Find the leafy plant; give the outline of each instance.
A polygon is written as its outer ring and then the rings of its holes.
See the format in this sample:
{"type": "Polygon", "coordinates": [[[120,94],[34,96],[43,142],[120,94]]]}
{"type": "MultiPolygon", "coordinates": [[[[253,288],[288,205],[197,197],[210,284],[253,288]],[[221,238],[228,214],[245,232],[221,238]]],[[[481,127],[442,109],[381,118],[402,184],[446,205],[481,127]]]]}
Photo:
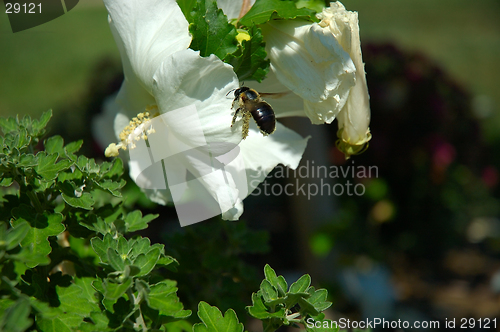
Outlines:
{"type": "Polygon", "coordinates": [[[40,150],[45,128],[52,114],[48,111],[37,121],[29,117],[0,119],[0,127],[5,135],[0,140],[2,147],[0,154],[0,184],[7,190],[2,190],[0,232],[0,267],[1,271],[0,302],[3,314],[0,320],[0,329],[4,331],[22,331],[29,327],[44,331],[100,331],[121,329],[130,330],[157,330],[169,323],[189,316],[191,312],[184,309],[176,294],[176,282],[158,277],[157,273],[160,267],[174,268],[177,263],[172,257],[165,255],[164,245],[151,244],[149,239],[136,236],[126,239],[124,234],[146,228],[155,215],[142,216],[140,211],[127,212],[121,204],[113,205],[109,203],[112,197],[121,197],[120,190],[126,182],[121,178],[123,167],[120,159],[98,165],[94,160],[75,154],[82,145],[81,141],[65,145],[61,137],[55,136],[43,141],[44,150],[40,150]]]}
{"type": "MultiPolygon", "coordinates": [[[[82,145],[81,141],[65,144],[61,137],[55,136],[41,141],[51,115],[50,111],[43,114],[40,120],[33,120],[29,117],[0,119],[2,149],[0,155],[0,331],[190,331],[243,331],[244,327],[231,307],[223,314],[219,309],[202,301],[198,306],[198,316],[201,322],[194,325],[188,318],[192,312],[185,309],[177,294],[177,281],[163,278],[163,269],[176,270],[178,261],[166,254],[164,244],[151,244],[150,238],[129,234],[146,228],[157,215],[143,215],[139,210],[129,211],[120,198],[125,181],[121,177],[124,168],[120,159],[99,164],[94,160],[76,154],[82,145]]],[[[310,275],[304,275],[289,287],[282,276],[278,276],[270,266],[264,268],[265,277],[258,291],[252,295],[253,306],[246,307],[250,316],[262,320],[265,331],[273,331],[283,325],[304,324],[306,318],[323,320],[324,316],[321,312],[329,307],[326,290],[312,288],[310,275]]],[[[223,225],[221,233],[212,233],[213,239],[205,255],[199,254],[208,270],[203,272],[192,267],[187,273],[207,273],[211,269],[222,274],[221,262],[227,263],[232,273],[244,277],[250,270],[235,258],[240,252],[257,253],[266,250],[267,235],[261,232],[246,232],[243,223],[231,224],[223,225]],[[227,252],[219,255],[221,236],[226,239],[227,252]]],[[[195,243],[206,237],[207,230],[196,228],[201,232],[185,237],[174,236],[170,240],[175,247],[168,250],[181,253],[182,241],[188,239],[195,243]]],[[[198,303],[201,291],[195,287],[186,288],[186,297],[198,303]]],[[[229,296],[220,289],[218,296],[229,296]]],[[[309,332],[317,329],[306,327],[309,332]]],[[[228,302],[219,301],[226,307],[228,302]]]]}

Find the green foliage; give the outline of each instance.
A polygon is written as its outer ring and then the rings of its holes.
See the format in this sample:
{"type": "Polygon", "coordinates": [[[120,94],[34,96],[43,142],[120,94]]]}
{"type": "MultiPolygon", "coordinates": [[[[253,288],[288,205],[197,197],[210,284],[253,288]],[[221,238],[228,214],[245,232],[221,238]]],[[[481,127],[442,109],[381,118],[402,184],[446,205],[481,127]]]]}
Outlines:
{"type": "Polygon", "coordinates": [[[160,267],[172,268],[178,262],[165,254],[164,245],[150,243],[150,239],[135,236],[125,238],[125,234],[146,228],[155,215],[144,215],[139,211],[128,212],[122,203],[113,205],[109,203],[113,197],[120,199],[120,190],[126,183],[121,177],[124,168],[120,159],[99,164],[95,160],[75,155],[82,145],[81,141],[64,145],[62,137],[54,136],[43,141],[43,150],[39,150],[46,127],[52,112],[47,112],[38,120],[12,118],[0,120],[2,150],[0,152],[0,255],[0,313],[0,331],[22,331],[35,328],[40,331],[104,331],[165,330],[167,325],[174,330],[192,326],[187,322],[177,323],[191,314],[178,299],[176,281],[156,278],[160,267]]]}
{"type": "Polygon", "coordinates": [[[228,55],[225,59],[226,62],[232,65],[240,81],[247,80],[254,80],[261,82],[265,77],[268,71],[270,61],[266,60],[267,54],[265,50],[265,44],[262,36],[261,29],[253,25],[248,31],[245,30],[241,33],[248,33],[249,40],[243,40],[241,44],[238,45],[238,49],[233,53],[228,55]]]}
{"type": "Polygon", "coordinates": [[[243,332],[244,329],[243,324],[239,323],[238,318],[235,313],[232,309],[228,309],[223,317],[221,312],[217,307],[211,306],[205,302],[200,302],[198,309],[198,315],[202,323],[195,324],[193,327],[193,332],[209,332],[226,331],[243,332]]]}
{"type": "MultiPolygon", "coordinates": [[[[186,267],[176,275],[188,286],[184,291],[191,302],[198,302],[198,316],[201,322],[194,325],[187,319],[192,313],[179,301],[177,281],[166,279],[160,269],[177,271],[178,261],[166,253],[164,244],[152,244],[149,238],[129,234],[135,231],[145,229],[157,215],[143,215],[139,210],[129,212],[121,200],[120,189],[126,184],[121,177],[124,168],[120,159],[99,164],[95,160],[76,155],[83,142],[65,144],[61,137],[55,136],[43,141],[43,150],[40,143],[51,114],[47,111],[38,122],[27,117],[21,119],[0,119],[2,149],[0,155],[0,331],[7,331],[160,331],[245,331],[237,316],[238,309],[242,309],[248,297],[239,303],[231,293],[242,295],[254,279],[254,271],[242,262],[240,255],[266,252],[267,248],[267,233],[247,230],[244,223],[209,223],[189,228],[193,231],[175,235],[167,239],[172,245],[171,252],[178,252],[186,267]],[[219,308],[200,301],[200,296],[207,296],[226,309],[224,316],[219,308]],[[205,245],[199,248],[191,244],[204,241],[205,245]],[[204,275],[215,276],[216,281],[209,278],[203,279],[204,275]],[[228,307],[236,305],[236,311],[228,307]]],[[[266,331],[272,331],[283,325],[302,324],[307,316],[322,320],[321,312],[329,307],[326,289],[315,290],[308,275],[303,276],[289,287],[282,276],[277,276],[272,268],[266,265],[260,290],[252,296],[253,305],[247,309],[251,316],[262,320],[266,331]]]]}
{"type": "Polygon", "coordinates": [[[208,56],[213,54],[224,60],[227,55],[236,51],[237,47],[236,35],[237,35],[236,29],[233,25],[229,24],[226,16],[221,9],[217,9],[217,2],[212,0],[198,0],[190,16],[191,19],[189,28],[190,32],[193,37],[190,48],[194,50],[199,50],[201,56],[208,56]]]}
{"type": "Polygon", "coordinates": [[[255,25],[250,25],[248,29],[238,29],[232,24],[228,22],[228,19],[221,9],[218,9],[216,1],[212,0],[187,0],[178,2],[190,25],[189,29],[192,36],[191,49],[200,51],[200,55],[206,57],[214,54],[225,62],[232,65],[240,81],[247,80],[254,80],[261,81],[267,73],[269,65],[269,61],[265,59],[267,55],[261,32],[255,25]],[[240,42],[238,42],[237,35],[242,33],[248,37],[240,42]]]}
{"type": "Polygon", "coordinates": [[[239,24],[245,26],[249,26],[263,24],[271,20],[278,19],[300,19],[310,21],[316,21],[315,15],[316,11],[306,8],[297,8],[297,7],[294,1],[282,0],[257,0],[248,12],[239,20],[239,24]]]}
{"type": "Polygon", "coordinates": [[[315,331],[312,329],[308,329],[305,320],[310,317],[316,320],[322,320],[321,312],[330,307],[332,303],[327,301],[327,297],[328,293],[326,289],[320,289],[316,290],[311,284],[311,277],[307,274],[302,276],[288,288],[287,283],[283,276],[277,276],[274,270],[267,264],[264,269],[265,278],[261,283],[259,291],[252,294],[252,306],[247,307],[248,313],[252,316],[263,321],[264,331],[273,331],[283,325],[293,325],[297,323],[301,323],[305,325],[307,330],[315,331]]]}

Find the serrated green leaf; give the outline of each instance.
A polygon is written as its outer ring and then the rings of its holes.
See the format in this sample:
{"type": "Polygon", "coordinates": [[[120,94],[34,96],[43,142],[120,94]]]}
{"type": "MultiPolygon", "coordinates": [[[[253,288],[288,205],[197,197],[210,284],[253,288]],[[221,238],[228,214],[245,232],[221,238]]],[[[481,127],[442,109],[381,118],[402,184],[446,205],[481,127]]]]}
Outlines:
{"type": "Polygon", "coordinates": [[[9,229],[6,235],[6,249],[7,251],[12,249],[19,245],[21,242],[25,237],[29,231],[30,230],[30,226],[28,222],[24,221],[21,222],[16,224],[16,227],[9,229]]]}
{"type": "Polygon", "coordinates": [[[58,135],[49,138],[44,141],[44,145],[46,153],[49,154],[57,154],[60,156],[64,155],[64,141],[62,137],[58,135]]]}
{"type": "Polygon", "coordinates": [[[131,278],[126,278],[124,282],[120,284],[116,283],[109,282],[108,280],[105,281],[103,285],[104,289],[104,297],[107,299],[111,300],[115,300],[119,298],[131,287],[133,279],[131,278]]]}
{"type": "Polygon", "coordinates": [[[79,326],[78,331],[87,332],[106,331],[110,328],[108,328],[109,320],[105,314],[101,312],[92,312],[90,315],[91,322],[84,322],[79,326]]]}
{"type": "Polygon", "coordinates": [[[191,13],[193,10],[196,4],[197,0],[178,0],[177,2],[187,21],[191,23],[192,21],[191,13]]]}
{"type": "Polygon", "coordinates": [[[279,296],[283,296],[286,294],[287,290],[287,285],[286,281],[283,276],[277,276],[275,272],[269,265],[270,264],[266,264],[264,268],[265,279],[269,281],[271,285],[275,287],[278,291],[279,296]]]}
{"type": "Polygon", "coordinates": [[[107,253],[107,248],[108,248],[104,241],[99,238],[95,237],[91,239],[91,246],[96,254],[97,254],[101,262],[106,263],[108,262],[107,253]]]}
{"type": "Polygon", "coordinates": [[[115,270],[116,271],[124,271],[125,267],[125,263],[121,256],[118,254],[116,250],[112,248],[108,248],[107,251],[107,258],[109,263],[115,270]]]}
{"type": "Polygon", "coordinates": [[[75,278],[74,284],[81,288],[81,294],[80,292],[79,297],[84,299],[90,303],[96,305],[98,305],[98,300],[96,296],[96,291],[92,285],[93,282],[98,279],[88,277],[84,277],[80,278],[75,278]]]}
{"type": "Polygon", "coordinates": [[[315,309],[319,312],[323,311],[329,308],[332,304],[332,302],[326,301],[322,302],[317,302],[313,304],[315,309]]]}
{"type": "Polygon", "coordinates": [[[7,187],[8,187],[13,183],[13,179],[11,178],[7,178],[5,177],[0,180],[0,186],[7,187]]]}
{"type": "Polygon", "coordinates": [[[151,248],[151,244],[149,238],[145,237],[145,238],[140,237],[132,240],[130,241],[134,241],[131,246],[131,256],[132,254],[135,258],[136,257],[141,254],[146,254],[151,248]]]}
{"type": "Polygon", "coordinates": [[[256,0],[256,1],[249,11],[238,21],[239,25],[248,26],[263,24],[273,19],[300,19],[312,21],[316,21],[315,17],[316,11],[306,8],[297,8],[294,1],[274,0],[256,0]]]}
{"type": "Polygon", "coordinates": [[[206,57],[214,54],[222,60],[229,54],[233,53],[237,50],[236,29],[234,25],[229,24],[226,16],[221,9],[218,9],[216,0],[198,0],[194,10],[191,13],[192,20],[189,29],[192,36],[193,36],[190,48],[196,51],[199,50],[201,56],[206,57]]]}
{"type": "Polygon", "coordinates": [[[272,286],[268,280],[264,279],[261,283],[260,288],[261,292],[264,302],[269,302],[273,301],[277,299],[277,290],[272,286]]]}
{"type": "Polygon", "coordinates": [[[156,214],[155,215],[149,214],[143,217],[141,212],[140,210],[136,210],[131,213],[130,213],[126,216],[125,221],[127,229],[128,232],[132,232],[144,229],[148,227],[148,223],[156,218],[160,215],[156,214]]]}
{"type": "Polygon", "coordinates": [[[271,318],[275,318],[286,319],[286,313],[284,308],[282,308],[276,312],[270,313],[264,303],[262,297],[259,292],[252,294],[252,306],[247,306],[246,308],[249,314],[253,317],[262,320],[271,318]]]}
{"type": "Polygon", "coordinates": [[[113,177],[122,175],[124,170],[123,167],[123,162],[120,158],[116,158],[111,162],[106,162],[101,165],[101,176],[104,178],[111,178],[113,177]]]}
{"type": "Polygon", "coordinates": [[[92,210],[95,203],[93,197],[90,193],[86,192],[82,192],[80,188],[79,188],[71,181],[67,181],[63,182],[58,182],[57,186],[60,190],[62,194],[61,195],[64,201],[69,205],[76,208],[81,208],[87,210],[92,210]]]}
{"type": "Polygon", "coordinates": [[[28,300],[23,297],[21,297],[14,303],[9,307],[5,311],[0,317],[0,331],[9,332],[20,332],[24,331],[32,325],[33,321],[29,317],[31,310],[31,306],[28,300]]]}
{"type": "Polygon", "coordinates": [[[42,114],[39,120],[33,120],[32,124],[33,136],[39,136],[44,130],[50,120],[52,116],[52,110],[50,109],[42,114]]]}
{"type": "Polygon", "coordinates": [[[326,301],[328,295],[328,291],[325,289],[319,289],[312,292],[312,293],[308,290],[309,293],[311,293],[311,297],[308,300],[313,304],[317,303],[318,302],[322,302],[326,301]]]}
{"type": "Polygon", "coordinates": [[[177,289],[175,281],[165,280],[154,285],[150,286],[150,292],[147,298],[147,302],[150,307],[159,311],[163,315],[169,316],[173,316],[177,313],[182,311],[183,305],[179,300],[176,294],[177,289]]]}
{"type": "MultiPolygon", "coordinates": [[[[59,307],[63,312],[76,314],[82,317],[81,318],[89,316],[91,311],[100,311],[99,307],[95,301],[91,301],[87,298],[83,288],[76,284],[72,284],[68,287],[64,287],[56,286],[56,290],[59,298],[60,303],[61,303],[59,307]]],[[[80,325],[81,321],[76,324],[72,325],[72,327],[76,327],[80,325]]]]}
{"type": "Polygon", "coordinates": [[[155,248],[151,250],[146,254],[140,254],[135,260],[133,264],[138,267],[140,268],[140,272],[137,276],[143,276],[148,274],[152,271],[156,264],[160,256],[160,250],[157,248],[155,248]]]}
{"type": "Polygon", "coordinates": [[[122,179],[118,182],[117,182],[110,180],[103,180],[99,182],[94,182],[97,186],[103,190],[107,191],[116,197],[121,197],[121,194],[119,190],[125,186],[126,182],[126,181],[122,179]]]}
{"type": "Polygon", "coordinates": [[[116,248],[116,250],[120,256],[122,256],[123,261],[127,256],[129,252],[129,244],[127,240],[122,236],[119,236],[116,248]]]}
{"type": "Polygon", "coordinates": [[[0,117],[0,127],[2,130],[4,134],[11,133],[9,132],[17,131],[19,127],[17,119],[12,117],[7,118],[0,117]]]}
{"type": "Polygon", "coordinates": [[[26,129],[24,128],[20,128],[18,132],[16,134],[18,137],[16,146],[17,148],[22,149],[29,145],[31,140],[31,137],[28,136],[28,133],[26,129]]]}
{"type": "Polygon", "coordinates": [[[309,287],[311,282],[311,278],[309,274],[304,274],[306,275],[301,276],[297,281],[290,286],[290,288],[289,292],[292,293],[302,293],[306,292],[309,287]]]}
{"type": "Polygon", "coordinates": [[[297,302],[301,309],[300,310],[301,314],[304,316],[308,315],[313,316],[315,316],[319,314],[320,313],[309,301],[302,297],[303,298],[298,299],[298,301],[297,302]]]}
{"type": "MultiPolygon", "coordinates": [[[[50,236],[57,236],[65,230],[65,226],[62,224],[63,216],[59,213],[51,213],[47,210],[42,214],[37,214],[34,219],[26,210],[22,212],[22,206],[13,210],[13,214],[20,216],[24,216],[12,221],[12,225],[16,227],[25,221],[29,223],[30,229],[24,238],[21,242],[21,246],[24,247],[29,248],[33,255],[40,255],[47,256],[52,250],[48,238],[50,236]],[[29,218],[25,220],[23,217],[29,218]]],[[[32,268],[38,265],[35,261],[27,264],[30,268],[32,268]]]]}
{"type": "Polygon", "coordinates": [[[252,28],[248,30],[250,40],[243,40],[236,51],[225,58],[225,62],[231,64],[240,81],[253,80],[260,82],[264,79],[269,69],[270,60],[266,60],[267,54],[265,48],[265,44],[263,40],[261,29],[253,25],[252,28]]]}
{"type": "Polygon", "coordinates": [[[68,144],[64,147],[64,151],[66,155],[66,156],[70,157],[73,156],[75,152],[79,151],[81,147],[83,144],[83,140],[77,140],[79,141],[75,141],[68,144]]]}
{"type": "Polygon", "coordinates": [[[49,319],[41,318],[39,321],[37,318],[37,325],[39,329],[43,332],[71,332],[73,331],[69,325],[65,322],[59,318],[55,317],[57,318],[49,319]]]}
{"type": "Polygon", "coordinates": [[[31,154],[24,154],[20,156],[18,164],[19,167],[32,167],[37,165],[38,164],[38,160],[35,155],[31,154]]]}
{"type": "Polygon", "coordinates": [[[36,173],[41,176],[46,180],[54,180],[57,176],[58,173],[70,167],[74,163],[71,161],[66,159],[56,163],[56,161],[58,158],[58,154],[52,154],[48,155],[44,152],[40,152],[36,155],[38,163],[35,169],[36,173]]]}
{"type": "Polygon", "coordinates": [[[239,322],[235,312],[229,308],[223,316],[220,310],[214,306],[210,306],[208,303],[201,301],[198,306],[198,315],[202,322],[193,326],[193,332],[220,332],[225,331],[238,332],[238,331],[242,332],[244,329],[243,324],[239,322]]]}
{"type": "Polygon", "coordinates": [[[192,332],[193,330],[193,326],[189,321],[185,320],[178,320],[180,321],[176,321],[168,323],[163,325],[165,329],[165,331],[172,332],[192,332]]]}

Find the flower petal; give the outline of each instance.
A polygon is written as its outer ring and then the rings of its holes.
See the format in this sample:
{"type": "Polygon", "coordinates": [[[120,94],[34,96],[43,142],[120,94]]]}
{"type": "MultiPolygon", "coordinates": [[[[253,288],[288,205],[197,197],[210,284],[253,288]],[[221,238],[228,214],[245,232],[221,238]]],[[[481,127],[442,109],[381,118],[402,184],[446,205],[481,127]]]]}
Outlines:
{"type": "Polygon", "coordinates": [[[355,85],[351,90],[347,102],[338,116],[339,126],[339,138],[343,141],[336,144],[345,153],[347,158],[353,153],[358,153],[363,150],[365,144],[370,140],[371,136],[369,129],[370,115],[369,96],[366,81],[360,43],[358,16],[357,12],[346,11],[344,6],[339,2],[332,2],[330,8],[326,8],[318,16],[322,21],[318,24],[323,27],[325,31],[330,31],[339,41],[344,50],[349,53],[356,68],[356,81],[355,85]]]}
{"type": "Polygon", "coordinates": [[[317,24],[306,24],[299,21],[284,21],[282,22],[270,22],[263,26],[263,32],[269,57],[271,61],[271,68],[276,74],[279,81],[296,94],[303,98],[306,104],[304,110],[313,123],[331,123],[335,117],[340,111],[346,102],[350,89],[354,84],[355,67],[349,56],[342,48],[333,35],[328,31],[322,28],[317,24]]]}
{"type": "Polygon", "coordinates": [[[130,76],[129,69],[138,77],[141,84],[147,91],[152,92],[152,78],[160,63],[169,55],[189,47],[191,39],[188,29],[188,23],[175,0],[103,0],[110,16],[110,25],[124,62],[125,76],[130,76]]]}
{"type": "Polygon", "coordinates": [[[273,70],[270,70],[265,79],[260,84],[254,81],[248,82],[248,86],[263,94],[271,94],[269,95],[264,95],[261,97],[270,104],[275,112],[276,118],[292,116],[307,116],[304,110],[304,100],[300,97],[291,91],[278,80],[273,70]]]}
{"type": "MultiPolygon", "coordinates": [[[[231,97],[227,95],[230,91],[239,87],[238,79],[231,66],[224,63],[214,55],[204,58],[200,57],[198,52],[189,49],[173,54],[164,61],[154,76],[153,93],[156,99],[160,112],[163,113],[189,106],[195,106],[197,113],[197,117],[201,123],[204,136],[207,143],[221,143],[238,145],[242,138],[236,127],[231,128],[233,110],[231,97]]],[[[168,120],[169,126],[179,133],[186,139],[190,139],[189,124],[190,119],[184,119],[181,114],[176,114],[168,120]]],[[[220,152],[212,151],[217,154],[228,152],[224,150],[220,152]]]]}
{"type": "Polygon", "coordinates": [[[270,171],[280,163],[291,168],[296,169],[301,159],[307,144],[309,137],[303,138],[297,133],[278,122],[276,123],[276,131],[271,135],[264,137],[258,130],[254,123],[251,124],[249,135],[246,139],[241,142],[239,146],[245,163],[248,182],[248,193],[250,193],[262,182],[270,171]]]}
{"type": "Polygon", "coordinates": [[[218,7],[223,10],[224,14],[228,17],[228,20],[236,19],[240,17],[240,14],[244,15],[250,8],[255,2],[255,0],[217,0],[218,7]],[[242,14],[242,6],[245,5],[244,11],[242,14]]]}

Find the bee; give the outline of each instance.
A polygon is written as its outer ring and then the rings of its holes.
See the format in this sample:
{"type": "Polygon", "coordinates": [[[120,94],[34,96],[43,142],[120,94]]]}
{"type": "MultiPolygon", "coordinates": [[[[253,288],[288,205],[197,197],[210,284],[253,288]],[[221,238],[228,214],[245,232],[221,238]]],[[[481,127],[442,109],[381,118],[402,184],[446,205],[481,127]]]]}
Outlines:
{"type": "Polygon", "coordinates": [[[259,128],[261,133],[265,136],[272,134],[276,128],[276,122],[274,110],[268,103],[264,101],[256,90],[246,87],[241,87],[233,91],[234,93],[233,110],[237,105],[237,108],[233,117],[231,127],[233,126],[239,114],[242,114],[243,123],[242,138],[245,139],[248,135],[250,122],[250,118],[253,117],[259,128]]]}

